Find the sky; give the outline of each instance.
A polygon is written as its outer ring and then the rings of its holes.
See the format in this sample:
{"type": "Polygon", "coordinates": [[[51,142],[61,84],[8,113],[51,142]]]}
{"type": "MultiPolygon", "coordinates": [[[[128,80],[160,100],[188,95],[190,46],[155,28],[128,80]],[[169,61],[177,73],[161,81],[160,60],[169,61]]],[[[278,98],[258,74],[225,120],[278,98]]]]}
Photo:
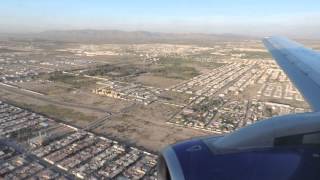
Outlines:
{"type": "Polygon", "coordinates": [[[285,35],[307,37],[320,37],[320,32],[318,32],[320,25],[320,0],[203,0],[105,0],[1,0],[0,9],[0,32],[12,32],[16,33],[37,32],[49,30],[101,29],[113,29],[129,31],[146,31],[163,32],[186,33],[216,33],[221,34],[228,33],[258,36],[273,35],[285,35]]]}

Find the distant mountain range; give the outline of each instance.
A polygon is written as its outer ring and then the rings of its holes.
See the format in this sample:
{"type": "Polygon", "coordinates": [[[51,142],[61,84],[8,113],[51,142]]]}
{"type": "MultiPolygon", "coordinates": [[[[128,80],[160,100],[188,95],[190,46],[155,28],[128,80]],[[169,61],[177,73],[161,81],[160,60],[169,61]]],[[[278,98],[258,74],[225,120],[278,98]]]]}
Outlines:
{"type": "Polygon", "coordinates": [[[199,43],[203,44],[211,43],[224,40],[234,41],[248,39],[254,39],[254,37],[243,36],[239,35],[229,34],[212,34],[190,33],[164,33],[141,31],[135,31],[127,32],[129,31],[109,30],[60,30],[58,31],[45,31],[40,33],[18,34],[1,34],[0,37],[2,39],[7,38],[19,40],[23,40],[54,41],[71,42],[94,43],[199,43]]]}

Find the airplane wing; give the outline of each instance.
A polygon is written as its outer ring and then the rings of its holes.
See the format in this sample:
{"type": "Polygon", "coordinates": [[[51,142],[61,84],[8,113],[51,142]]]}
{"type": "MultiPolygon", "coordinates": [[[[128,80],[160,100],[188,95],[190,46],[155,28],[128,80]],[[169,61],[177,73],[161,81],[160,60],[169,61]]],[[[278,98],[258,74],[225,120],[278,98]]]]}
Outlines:
{"type": "Polygon", "coordinates": [[[266,37],[263,41],[267,48],[279,65],[285,72],[311,106],[314,111],[320,111],[320,54],[310,49],[303,47],[302,45],[282,37],[266,37]]]}

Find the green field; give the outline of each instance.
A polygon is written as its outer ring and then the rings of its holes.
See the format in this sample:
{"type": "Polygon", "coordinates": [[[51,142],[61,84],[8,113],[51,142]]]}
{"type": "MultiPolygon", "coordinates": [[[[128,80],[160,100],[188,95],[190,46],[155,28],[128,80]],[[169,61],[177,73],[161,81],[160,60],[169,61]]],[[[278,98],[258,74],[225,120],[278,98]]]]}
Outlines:
{"type": "Polygon", "coordinates": [[[96,81],[92,79],[85,78],[83,77],[70,75],[68,74],[64,74],[60,72],[53,72],[55,73],[51,73],[48,79],[48,80],[56,82],[60,82],[71,85],[74,88],[88,87],[89,86],[96,83],[96,81]]]}
{"type": "Polygon", "coordinates": [[[151,70],[151,73],[156,76],[166,77],[171,78],[181,79],[186,80],[191,78],[200,74],[194,67],[188,65],[188,60],[180,58],[169,58],[165,57],[160,59],[159,66],[151,70]]]}

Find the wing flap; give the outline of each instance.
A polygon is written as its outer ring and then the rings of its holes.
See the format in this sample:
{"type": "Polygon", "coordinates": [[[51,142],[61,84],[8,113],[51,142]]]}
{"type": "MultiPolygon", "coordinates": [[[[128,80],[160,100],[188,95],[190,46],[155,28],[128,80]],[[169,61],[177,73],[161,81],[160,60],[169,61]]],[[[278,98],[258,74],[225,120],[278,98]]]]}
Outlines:
{"type": "Polygon", "coordinates": [[[264,43],[267,48],[279,65],[285,72],[301,93],[308,102],[314,111],[320,111],[320,57],[319,53],[307,48],[305,48],[300,44],[281,37],[270,37],[263,40],[264,43]]]}

